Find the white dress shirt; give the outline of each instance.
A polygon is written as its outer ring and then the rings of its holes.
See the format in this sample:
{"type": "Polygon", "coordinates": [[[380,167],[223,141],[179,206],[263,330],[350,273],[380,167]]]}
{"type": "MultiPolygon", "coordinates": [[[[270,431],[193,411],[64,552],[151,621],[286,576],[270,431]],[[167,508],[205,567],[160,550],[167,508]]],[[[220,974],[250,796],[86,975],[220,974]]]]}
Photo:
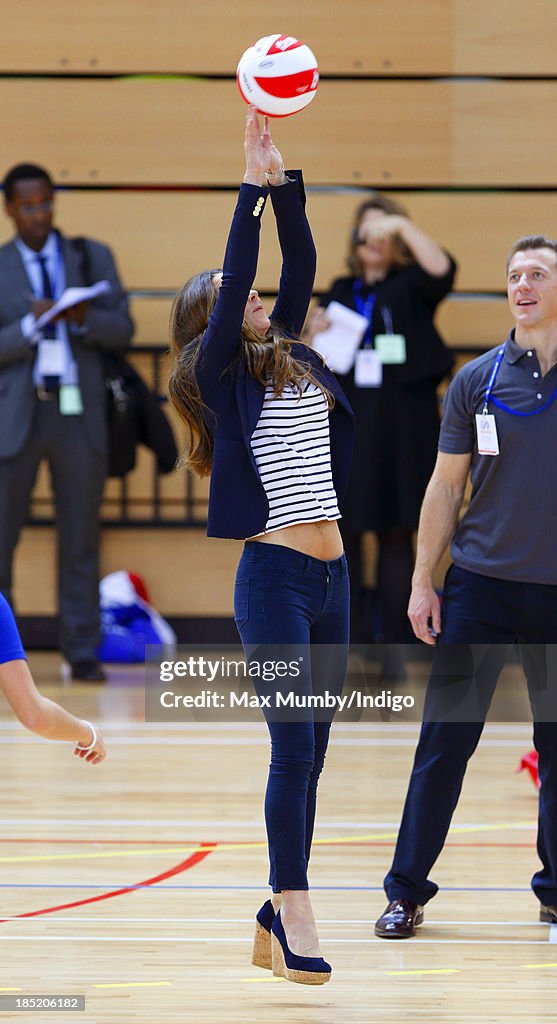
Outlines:
{"type": "MultiPolygon", "coordinates": [[[[43,298],[43,282],[41,266],[38,257],[45,258],[47,272],[51,282],[54,301],[60,298],[66,288],[66,278],[64,264],[58,238],[55,232],[51,231],[42,249],[38,253],[26,245],[18,236],[14,241],[22,259],[34,299],[43,298]]],[[[62,360],[63,370],[60,376],[60,384],[78,384],[78,370],[69,341],[67,323],[63,320],[58,320],[53,325],[55,329],[55,339],[61,343],[63,356],[62,360]]],[[[36,342],[38,351],[43,339],[35,327],[36,319],[31,311],[21,319],[22,335],[32,343],[36,342]]],[[[38,371],[38,357],[35,361],[33,376],[36,387],[43,385],[43,381],[38,371]]]]}

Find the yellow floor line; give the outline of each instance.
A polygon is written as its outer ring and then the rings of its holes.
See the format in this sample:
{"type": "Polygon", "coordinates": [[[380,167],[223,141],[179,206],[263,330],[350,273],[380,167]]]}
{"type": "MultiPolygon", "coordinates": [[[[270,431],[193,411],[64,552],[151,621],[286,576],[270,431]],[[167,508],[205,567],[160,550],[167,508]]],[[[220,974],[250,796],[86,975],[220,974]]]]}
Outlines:
{"type": "MultiPolygon", "coordinates": [[[[95,860],[115,858],[146,856],[171,853],[190,854],[199,850],[200,846],[196,846],[135,850],[59,854],[0,856],[0,863],[48,862],[91,859],[95,860]]],[[[322,846],[344,844],[348,845],[363,842],[396,840],[398,833],[394,832],[322,838],[314,840],[312,844],[322,846]]],[[[449,836],[469,833],[499,831],[532,826],[532,821],[526,822],[515,822],[457,827],[451,828],[449,836]]],[[[264,840],[250,842],[226,842],[221,844],[205,845],[202,849],[213,849],[213,852],[227,852],[251,849],[266,849],[268,843],[264,840]]]]}
{"type": "Polygon", "coordinates": [[[458,969],[431,969],[427,970],[386,971],[381,973],[390,976],[417,975],[428,975],[451,974],[461,973],[458,969]]]}
{"type": "Polygon", "coordinates": [[[272,977],[260,978],[243,978],[239,980],[242,982],[253,984],[267,983],[282,982],[286,981],[287,979],[283,977],[273,976],[272,977]]]}
{"type": "Polygon", "coordinates": [[[170,986],[174,983],[167,981],[158,981],[156,982],[141,982],[113,983],[98,983],[88,987],[100,989],[126,988],[135,987],[147,987],[170,986]]]}

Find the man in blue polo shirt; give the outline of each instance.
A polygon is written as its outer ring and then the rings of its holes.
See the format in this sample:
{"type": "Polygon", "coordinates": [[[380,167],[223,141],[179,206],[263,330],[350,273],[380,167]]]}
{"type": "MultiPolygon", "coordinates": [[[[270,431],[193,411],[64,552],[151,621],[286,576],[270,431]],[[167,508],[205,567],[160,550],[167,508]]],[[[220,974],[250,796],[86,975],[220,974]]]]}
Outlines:
{"type": "Polygon", "coordinates": [[[409,615],[416,636],[427,644],[436,644],[422,727],[393,862],[384,884],[390,904],[376,923],[375,934],[385,938],[408,938],[423,920],[423,907],[439,888],[427,877],[442,849],[460,793],[467,762],[478,743],[495,686],[513,641],[519,642],[534,716],[534,742],[539,755],[540,795],[538,851],[543,867],[531,879],[543,922],[557,923],[557,722],[551,661],[557,642],[557,463],[552,443],[557,435],[557,242],[538,235],[521,239],[512,246],[507,265],[507,295],[516,326],[504,344],[467,364],[457,375],[447,391],[436,466],[423,502],[409,615]],[[449,541],[453,561],[445,581],[442,610],[433,586],[433,575],[449,541]],[[472,486],[470,503],[459,523],[458,519],[469,473],[472,486]]]}

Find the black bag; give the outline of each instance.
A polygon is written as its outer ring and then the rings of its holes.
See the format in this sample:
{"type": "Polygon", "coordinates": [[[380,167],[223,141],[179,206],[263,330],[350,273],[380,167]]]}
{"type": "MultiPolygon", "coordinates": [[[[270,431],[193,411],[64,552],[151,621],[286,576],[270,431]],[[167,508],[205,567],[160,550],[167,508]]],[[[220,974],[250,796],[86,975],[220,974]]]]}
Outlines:
{"type": "MultiPolygon", "coordinates": [[[[139,443],[143,443],[156,453],[158,473],[166,474],[174,469],[178,453],[171,427],[160,405],[158,397],[149,389],[133,366],[119,353],[101,351],[103,370],[107,393],[108,455],[109,460],[108,477],[122,477],[135,468],[136,448],[139,443]]],[[[90,263],[90,256],[85,237],[76,237],[70,240],[80,255],[82,277],[87,285],[93,284],[90,263]]]]}
{"type": "Polygon", "coordinates": [[[107,395],[107,411],[109,459],[108,477],[122,477],[136,466],[136,446],[141,443],[152,450],[157,458],[158,473],[166,474],[174,469],[178,453],[171,427],[160,405],[158,397],[149,389],[135,368],[117,353],[103,353],[103,362],[107,395]]]}
{"type": "Polygon", "coordinates": [[[106,395],[106,407],[108,431],[108,465],[107,476],[112,477],[122,477],[134,469],[136,460],[136,448],[139,438],[137,410],[135,397],[129,388],[127,388],[122,365],[126,361],[110,353],[103,353],[103,368],[105,377],[106,395]]]}

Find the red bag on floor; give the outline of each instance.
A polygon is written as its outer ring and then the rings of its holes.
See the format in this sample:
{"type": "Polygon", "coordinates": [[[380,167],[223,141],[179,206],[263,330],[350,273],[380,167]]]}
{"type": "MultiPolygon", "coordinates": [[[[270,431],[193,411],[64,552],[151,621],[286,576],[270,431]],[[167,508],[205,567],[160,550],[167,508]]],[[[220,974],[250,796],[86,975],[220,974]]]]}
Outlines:
{"type": "Polygon", "coordinates": [[[538,754],[536,750],[533,750],[522,758],[518,770],[519,772],[525,770],[527,771],[537,789],[540,789],[540,784],[538,772],[538,754]]]}

